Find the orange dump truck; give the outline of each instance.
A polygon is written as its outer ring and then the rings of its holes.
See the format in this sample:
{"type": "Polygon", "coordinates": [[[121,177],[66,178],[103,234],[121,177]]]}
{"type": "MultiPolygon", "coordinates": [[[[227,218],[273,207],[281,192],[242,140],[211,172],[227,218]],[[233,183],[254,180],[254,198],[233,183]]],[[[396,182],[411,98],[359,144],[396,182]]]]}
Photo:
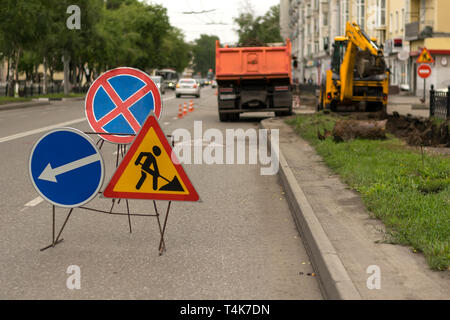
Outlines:
{"type": "Polygon", "coordinates": [[[221,121],[237,121],[241,112],[262,112],[273,111],[278,117],[292,114],[292,98],[291,43],[288,39],[285,47],[220,47],[219,41],[216,42],[216,78],[218,85],[218,99],[219,117],[221,121]]]}

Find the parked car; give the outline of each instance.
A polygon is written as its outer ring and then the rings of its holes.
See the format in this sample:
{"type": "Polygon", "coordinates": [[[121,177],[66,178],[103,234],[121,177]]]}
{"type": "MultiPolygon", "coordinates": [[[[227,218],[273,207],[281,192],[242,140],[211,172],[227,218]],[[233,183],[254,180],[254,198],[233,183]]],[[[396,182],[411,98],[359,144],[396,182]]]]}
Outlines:
{"type": "Polygon", "coordinates": [[[200,96],[200,85],[197,81],[196,79],[184,78],[185,79],[180,79],[176,86],[175,93],[176,97],[178,98],[182,95],[193,95],[199,98],[200,96]]]}
{"type": "Polygon", "coordinates": [[[217,88],[217,84],[218,85],[216,80],[212,80],[211,83],[212,88],[217,88]]]}
{"type": "Polygon", "coordinates": [[[166,85],[163,81],[161,76],[151,76],[150,78],[154,81],[159,90],[160,90],[161,94],[165,94],[166,89],[166,85]]]}

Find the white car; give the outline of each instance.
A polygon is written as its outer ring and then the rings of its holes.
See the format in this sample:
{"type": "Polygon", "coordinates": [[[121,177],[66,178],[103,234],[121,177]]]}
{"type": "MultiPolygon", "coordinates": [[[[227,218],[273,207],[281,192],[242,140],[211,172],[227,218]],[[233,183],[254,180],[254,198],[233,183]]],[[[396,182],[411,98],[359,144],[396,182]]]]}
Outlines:
{"type": "Polygon", "coordinates": [[[161,94],[165,94],[165,83],[163,81],[161,76],[152,76],[150,77],[156,85],[159,90],[160,90],[161,94]]]}
{"type": "Polygon", "coordinates": [[[200,96],[200,85],[197,81],[196,79],[188,78],[183,78],[185,79],[180,79],[176,86],[175,93],[176,97],[178,98],[182,95],[193,95],[199,98],[200,96]]]}

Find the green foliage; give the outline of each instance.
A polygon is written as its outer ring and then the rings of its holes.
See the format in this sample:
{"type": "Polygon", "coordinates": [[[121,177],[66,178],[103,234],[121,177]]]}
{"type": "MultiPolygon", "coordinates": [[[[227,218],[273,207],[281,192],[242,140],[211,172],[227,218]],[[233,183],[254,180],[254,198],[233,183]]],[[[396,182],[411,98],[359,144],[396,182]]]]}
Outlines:
{"type": "Polygon", "coordinates": [[[166,7],[137,0],[77,0],[75,3],[71,0],[2,0],[0,15],[0,59],[5,58],[10,60],[13,70],[17,67],[17,72],[25,72],[29,80],[37,72],[37,68],[45,60],[50,71],[61,71],[63,66],[61,60],[63,54],[70,59],[70,69],[71,79],[81,79],[80,75],[85,74],[88,79],[108,69],[120,66],[136,67],[147,71],[155,68],[172,67],[181,72],[188,64],[191,58],[189,45],[185,42],[183,33],[170,25],[166,7]],[[80,7],[81,17],[81,30],[69,30],[66,25],[68,17],[67,8],[75,4],[80,7]]]}
{"type": "Polygon", "coordinates": [[[213,36],[202,34],[201,33],[200,38],[196,39],[192,50],[194,61],[194,69],[195,73],[200,72],[204,78],[210,69],[215,70],[215,49],[216,41],[220,39],[216,36],[213,36]]]}
{"type": "Polygon", "coordinates": [[[270,8],[264,16],[255,17],[252,12],[243,12],[233,21],[240,27],[237,31],[239,38],[239,46],[264,46],[268,43],[283,42],[280,33],[279,21],[280,11],[279,5],[275,5],[270,8]]]}
{"type": "Polygon", "coordinates": [[[169,29],[166,37],[164,38],[161,51],[164,53],[162,62],[160,65],[161,67],[168,66],[172,68],[181,73],[189,64],[192,57],[191,48],[189,44],[184,41],[184,36],[181,30],[174,27],[169,29]]]}
{"type": "Polygon", "coordinates": [[[418,251],[423,252],[431,268],[444,271],[450,264],[450,157],[425,155],[423,164],[421,152],[407,148],[400,140],[391,137],[384,141],[363,140],[359,139],[341,143],[334,143],[331,138],[322,141],[318,139],[317,130],[332,129],[337,118],[320,114],[311,116],[300,116],[289,122],[306,139],[314,146],[325,162],[329,166],[342,177],[343,181],[361,194],[363,200],[370,211],[384,222],[393,242],[409,246],[418,251]]]}

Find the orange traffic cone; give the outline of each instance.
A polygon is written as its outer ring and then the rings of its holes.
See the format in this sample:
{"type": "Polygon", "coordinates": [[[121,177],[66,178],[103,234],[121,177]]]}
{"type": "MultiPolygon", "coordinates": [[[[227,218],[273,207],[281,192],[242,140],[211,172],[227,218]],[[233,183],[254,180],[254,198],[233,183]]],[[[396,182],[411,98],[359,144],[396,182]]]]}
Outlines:
{"type": "Polygon", "coordinates": [[[180,103],[179,106],[178,118],[182,118],[183,116],[183,111],[182,106],[180,103]]]}
{"type": "Polygon", "coordinates": [[[184,102],[183,113],[183,115],[186,115],[187,113],[187,106],[186,102],[184,102]]]}
{"type": "Polygon", "coordinates": [[[191,99],[189,105],[189,110],[187,111],[191,112],[194,111],[193,105],[193,101],[191,99]]]}

